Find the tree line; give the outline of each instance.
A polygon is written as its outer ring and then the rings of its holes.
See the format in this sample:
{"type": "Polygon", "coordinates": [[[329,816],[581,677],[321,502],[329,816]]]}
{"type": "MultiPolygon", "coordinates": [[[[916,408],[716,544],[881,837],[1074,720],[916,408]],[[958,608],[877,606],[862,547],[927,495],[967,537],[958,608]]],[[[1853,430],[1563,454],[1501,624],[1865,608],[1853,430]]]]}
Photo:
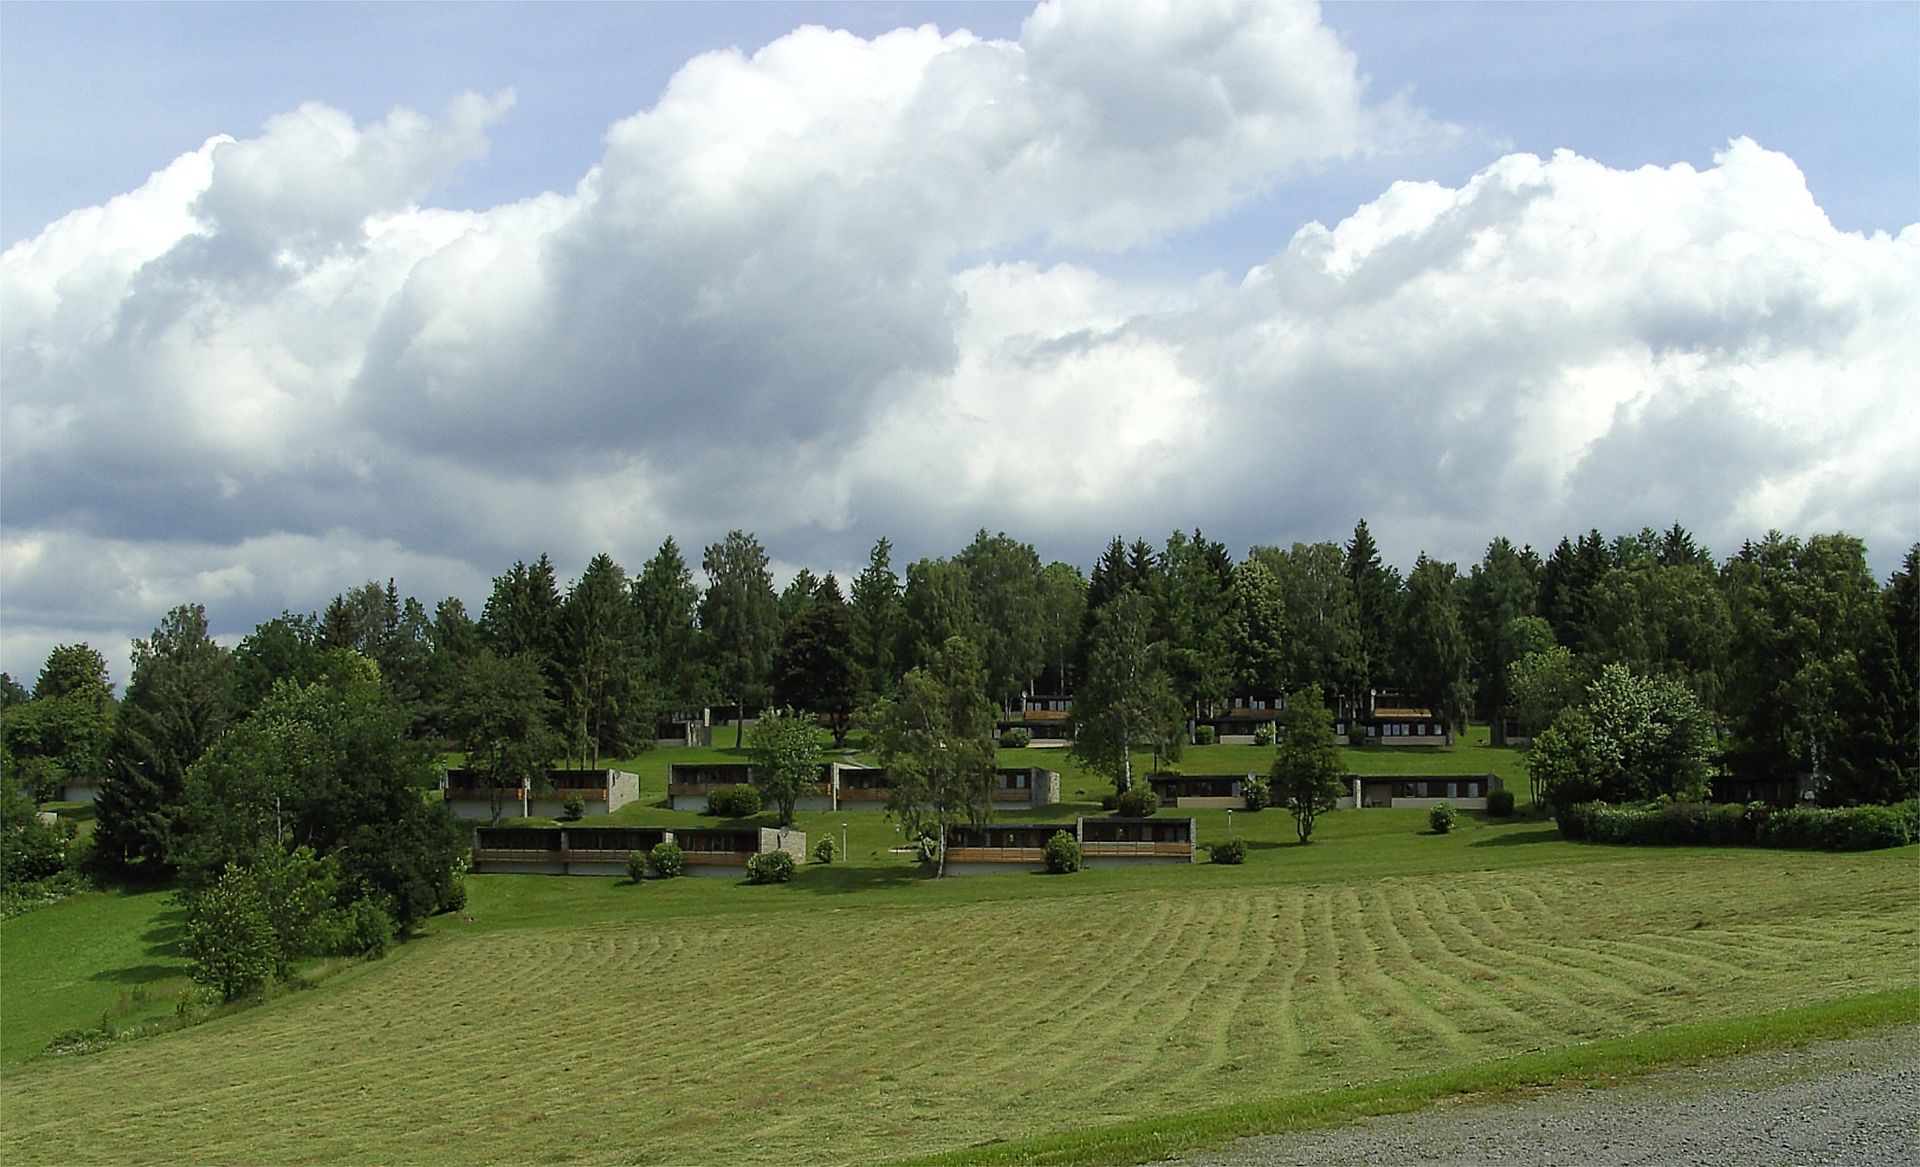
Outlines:
{"type": "Polygon", "coordinates": [[[1115,537],[1090,569],[1042,561],[1031,544],[983,530],[957,554],[896,566],[884,537],[849,584],[804,568],[776,591],[765,547],[740,530],[703,549],[700,584],[672,537],[633,575],[602,553],[564,590],[550,558],[516,563],[497,577],[477,619],[454,596],[426,605],[374,580],[340,594],[316,614],[282,613],[227,650],[210,640],[199,607],[177,608],[136,650],[127,695],[115,702],[101,656],[85,644],[55,648],[32,691],[0,678],[0,744],[12,785],[44,797],[66,777],[104,776],[99,845],[121,862],[175,866],[187,771],[225,730],[250,718],[281,685],[311,686],[336,673],[340,652],[368,661],[403,741],[466,749],[469,764],[512,784],[560,759],[589,766],[645,748],[663,717],[701,708],[787,707],[820,717],[842,740],[857,711],[913,697],[902,684],[909,671],[951,664],[954,638],[973,646],[966,673],[988,704],[1008,708],[1028,693],[1072,694],[1084,757],[1127,786],[1133,752],[1173,753],[1199,718],[1241,694],[1282,695],[1315,685],[1331,705],[1394,689],[1458,726],[1470,717],[1541,734],[1613,666],[1692,696],[1707,717],[1720,764],[1755,777],[1819,773],[1830,801],[1894,801],[1916,786],[1916,545],[1884,585],[1872,578],[1862,541],[1847,535],[1768,535],[1719,562],[1684,529],[1564,538],[1545,555],[1497,537],[1467,569],[1421,554],[1405,574],[1385,563],[1364,520],[1347,541],[1252,547],[1241,559],[1201,532],[1174,532],[1160,545],[1115,537]]]}

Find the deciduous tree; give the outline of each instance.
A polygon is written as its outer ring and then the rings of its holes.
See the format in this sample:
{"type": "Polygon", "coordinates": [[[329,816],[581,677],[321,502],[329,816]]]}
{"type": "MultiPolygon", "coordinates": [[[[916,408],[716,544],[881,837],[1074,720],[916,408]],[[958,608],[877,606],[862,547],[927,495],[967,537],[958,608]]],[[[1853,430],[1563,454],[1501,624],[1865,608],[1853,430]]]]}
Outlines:
{"type": "Polygon", "coordinates": [[[1336,743],[1332,713],[1323,702],[1318,686],[1308,686],[1289,694],[1283,716],[1285,727],[1269,776],[1270,796],[1292,813],[1299,842],[1307,844],[1319,816],[1336,807],[1339,799],[1346,794],[1345,763],[1336,743]]]}
{"type": "Polygon", "coordinates": [[[779,826],[791,826],[798,799],[818,781],[819,759],[815,727],[812,719],[789,710],[767,710],[757,721],[750,738],[750,753],[756,785],[777,810],[779,826]]]}
{"type": "Polygon", "coordinates": [[[994,762],[992,739],[994,712],[986,696],[984,669],[977,646],[956,636],[940,648],[926,666],[909,671],[902,679],[900,697],[876,702],[869,714],[876,751],[890,778],[889,810],[913,836],[928,830],[942,841],[938,873],[944,875],[946,828],[960,822],[983,823],[990,817],[994,762]]]}

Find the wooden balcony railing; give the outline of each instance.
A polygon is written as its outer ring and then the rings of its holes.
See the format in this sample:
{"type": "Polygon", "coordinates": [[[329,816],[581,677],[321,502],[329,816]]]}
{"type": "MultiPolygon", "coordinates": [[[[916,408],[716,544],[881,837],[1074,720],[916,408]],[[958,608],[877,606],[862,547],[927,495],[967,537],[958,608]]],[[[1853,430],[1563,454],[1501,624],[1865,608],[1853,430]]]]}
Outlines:
{"type": "Polygon", "coordinates": [[[1193,849],[1191,844],[1183,842],[1105,841],[1090,841],[1082,844],[1083,855],[1091,857],[1190,857],[1193,849]]]}
{"type": "Polygon", "coordinates": [[[995,788],[992,792],[991,797],[993,801],[1013,801],[1024,802],[1031,801],[1033,792],[1030,788],[995,788]]]}
{"type": "Polygon", "coordinates": [[[863,788],[843,787],[838,794],[841,802],[886,802],[890,794],[890,790],[883,788],[863,788]]]}
{"type": "Polygon", "coordinates": [[[1044,848],[1038,847],[1025,848],[1003,847],[951,847],[947,848],[947,861],[952,862],[974,862],[1024,864],[1045,863],[1044,848]]]}

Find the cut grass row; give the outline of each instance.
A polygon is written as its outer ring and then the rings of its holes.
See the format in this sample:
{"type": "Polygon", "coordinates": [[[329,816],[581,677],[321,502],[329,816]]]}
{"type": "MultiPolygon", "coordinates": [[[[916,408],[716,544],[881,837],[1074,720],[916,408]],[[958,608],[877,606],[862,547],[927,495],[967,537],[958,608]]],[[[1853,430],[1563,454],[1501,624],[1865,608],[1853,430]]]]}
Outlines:
{"type": "MultiPolygon", "coordinates": [[[[80,1059],[45,1059],[7,1074],[5,1161],[868,1162],[1136,1122],[1216,1136],[1291,1106],[1309,1114],[1343,1089],[1419,1099],[1423,1091],[1482,1088],[1497,1065],[1582,1066],[1580,1050],[1688,1025],[1731,1023],[1789,1000],[1815,1006],[1913,988],[1918,917],[1910,895],[1914,850],[1847,856],[1768,853],[1620,852],[1550,843],[1478,854],[1559,854],[1561,863],[1380,877],[1330,839],[1292,853],[1316,860],[1317,879],[1248,879],[1261,868],[1089,873],[1096,878],[994,877],[819,895],[803,887],[750,890],[711,880],[632,888],[613,880],[476,879],[468,915],[390,959],[249,1013],[80,1059]],[[736,914],[675,915],[682,906],[749,905],[736,914]],[[549,893],[607,908],[567,911],[549,893]],[[544,928],[527,917],[555,906],[544,928]]],[[[1414,837],[1412,843],[1474,854],[1468,841],[1414,837]]]]}

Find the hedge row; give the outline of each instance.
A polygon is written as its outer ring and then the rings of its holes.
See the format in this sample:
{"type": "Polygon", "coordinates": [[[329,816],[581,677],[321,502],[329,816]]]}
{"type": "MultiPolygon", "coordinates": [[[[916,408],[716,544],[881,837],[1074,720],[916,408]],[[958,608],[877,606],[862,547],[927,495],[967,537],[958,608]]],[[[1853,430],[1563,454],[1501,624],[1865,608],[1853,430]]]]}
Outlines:
{"type": "Polygon", "coordinates": [[[1558,816],[1559,829],[1566,838],[1613,844],[1750,845],[1777,848],[1847,851],[1887,848],[1920,841],[1920,802],[1911,800],[1893,805],[1775,809],[1761,802],[1743,805],[1690,803],[1619,805],[1597,802],[1577,804],[1558,816]]]}

